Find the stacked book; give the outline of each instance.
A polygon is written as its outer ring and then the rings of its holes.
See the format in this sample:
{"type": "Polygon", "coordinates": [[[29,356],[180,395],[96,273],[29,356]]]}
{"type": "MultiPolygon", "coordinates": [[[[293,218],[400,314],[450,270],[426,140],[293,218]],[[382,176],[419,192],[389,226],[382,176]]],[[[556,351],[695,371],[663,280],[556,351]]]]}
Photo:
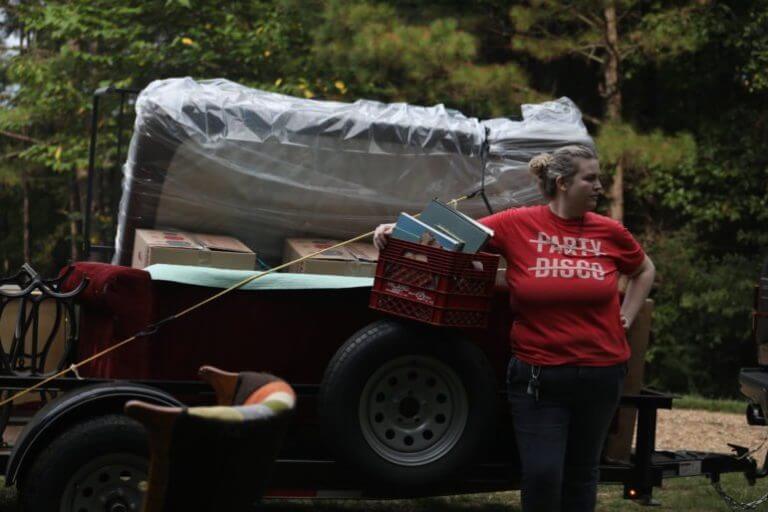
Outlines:
{"type": "Polygon", "coordinates": [[[419,216],[412,216],[406,213],[400,213],[391,237],[424,245],[437,246],[449,251],[468,253],[475,253],[481,250],[494,233],[491,229],[453,208],[437,200],[433,200],[419,216]]]}

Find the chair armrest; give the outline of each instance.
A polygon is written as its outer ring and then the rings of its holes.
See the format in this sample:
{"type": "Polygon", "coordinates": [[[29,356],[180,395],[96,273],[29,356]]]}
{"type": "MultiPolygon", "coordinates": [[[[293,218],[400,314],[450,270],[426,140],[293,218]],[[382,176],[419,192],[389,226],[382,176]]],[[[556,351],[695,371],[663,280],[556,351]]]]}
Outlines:
{"type": "Polygon", "coordinates": [[[233,405],[238,383],[239,374],[221,370],[212,366],[203,366],[197,371],[200,378],[213,387],[217,397],[217,401],[219,405],[233,405]]]}

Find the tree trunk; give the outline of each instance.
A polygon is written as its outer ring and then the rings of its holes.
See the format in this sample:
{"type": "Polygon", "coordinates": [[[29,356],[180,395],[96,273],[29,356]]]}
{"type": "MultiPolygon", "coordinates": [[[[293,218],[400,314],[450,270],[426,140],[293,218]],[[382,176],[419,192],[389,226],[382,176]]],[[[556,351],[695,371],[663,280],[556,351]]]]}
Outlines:
{"type": "Polygon", "coordinates": [[[78,219],[81,218],[80,199],[77,176],[77,171],[72,171],[70,178],[69,197],[70,227],[70,237],[71,241],[70,245],[71,251],[70,257],[72,262],[78,261],[79,257],[79,223],[78,219]]]}
{"type": "MultiPolygon", "coordinates": [[[[620,59],[616,10],[613,2],[609,2],[604,8],[606,49],[607,53],[603,81],[603,91],[605,102],[606,120],[617,122],[622,118],[622,100],[619,79],[619,71],[620,59]]],[[[608,197],[610,202],[609,208],[610,216],[615,219],[621,221],[624,213],[623,188],[623,166],[620,160],[616,165],[614,179],[609,191],[608,197]]]]}
{"type": "Polygon", "coordinates": [[[30,237],[30,216],[29,193],[29,187],[27,174],[26,170],[22,170],[22,217],[23,239],[23,256],[24,262],[31,262],[30,237]]]}
{"type": "MultiPolygon", "coordinates": [[[[31,263],[30,234],[30,217],[29,194],[29,188],[27,170],[22,167],[21,172],[22,200],[22,228],[23,236],[22,245],[23,259],[25,263],[31,263]]],[[[23,22],[19,29],[19,54],[25,54],[25,42],[28,48],[29,42],[29,35],[26,31],[23,22]]],[[[26,129],[22,129],[22,135],[27,136],[26,129]]]]}
{"type": "MultiPolygon", "coordinates": [[[[6,233],[10,232],[9,226],[10,222],[9,215],[9,211],[4,209],[0,223],[0,230],[6,233]]],[[[2,272],[3,276],[8,276],[10,273],[10,266],[9,255],[5,254],[3,257],[3,268],[2,272]]],[[[0,183],[0,190],[4,191],[3,196],[7,197],[12,197],[12,193],[6,196],[5,192],[7,187],[0,183]]]]}
{"type": "Polygon", "coordinates": [[[623,220],[624,209],[623,192],[623,165],[621,157],[616,165],[613,181],[609,192],[610,196],[609,211],[609,216],[614,219],[621,221],[623,220]]]}

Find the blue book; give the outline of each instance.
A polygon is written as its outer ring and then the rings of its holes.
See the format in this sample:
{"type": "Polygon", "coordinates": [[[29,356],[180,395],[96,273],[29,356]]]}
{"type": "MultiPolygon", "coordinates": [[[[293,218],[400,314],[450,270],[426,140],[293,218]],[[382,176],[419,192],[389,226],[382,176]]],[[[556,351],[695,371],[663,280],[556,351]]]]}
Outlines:
{"type": "Polygon", "coordinates": [[[445,250],[454,251],[460,251],[464,243],[406,213],[401,213],[396,224],[391,236],[395,238],[419,244],[429,245],[432,240],[445,250]]]}
{"type": "Polygon", "coordinates": [[[419,220],[445,233],[451,237],[463,242],[462,253],[477,253],[494,234],[493,230],[487,227],[468,216],[449,206],[437,200],[433,200],[419,216],[419,220]]]}

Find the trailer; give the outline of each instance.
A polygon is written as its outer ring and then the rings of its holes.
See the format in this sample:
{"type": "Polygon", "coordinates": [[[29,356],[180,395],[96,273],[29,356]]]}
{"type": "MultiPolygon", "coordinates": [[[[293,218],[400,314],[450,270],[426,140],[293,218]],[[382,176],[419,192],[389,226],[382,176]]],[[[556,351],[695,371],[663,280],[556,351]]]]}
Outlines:
{"type": "MultiPolygon", "coordinates": [[[[214,400],[213,391],[195,378],[197,367],[209,363],[230,370],[269,370],[290,382],[297,392],[297,411],[268,486],[267,498],[401,498],[510,490],[519,487],[520,473],[506,402],[504,368],[509,356],[508,291],[500,286],[495,292],[487,330],[435,328],[382,315],[367,308],[370,285],[365,283],[339,285],[329,280],[296,287],[235,291],[182,319],[165,319],[215,294],[214,287],[149,275],[146,271],[106,263],[82,262],[73,264],[55,278],[43,278],[28,266],[0,283],[0,316],[15,303],[15,329],[0,354],[0,399],[35,386],[34,392],[15,404],[0,405],[1,460],[6,486],[17,486],[23,507],[38,511],[53,503],[62,511],[131,510],[140,508],[142,483],[146,478],[148,452],[141,427],[121,413],[125,403],[133,398],[168,406],[209,404],[214,400]],[[44,330],[41,312],[42,303],[53,307],[53,322],[44,330]],[[112,350],[131,336],[136,340],[112,350]]],[[[623,485],[625,498],[653,506],[653,491],[669,478],[704,476],[716,483],[722,474],[740,472],[751,482],[766,475],[766,462],[759,466],[744,447],[735,447],[735,454],[656,450],[657,410],[672,408],[674,396],[649,389],[622,396],[620,408],[637,410],[637,432],[631,458],[601,465],[601,483],[623,485]]],[[[750,424],[763,424],[768,390],[768,365],[741,371],[742,390],[754,402],[747,411],[750,424]]],[[[104,89],[95,94],[87,213],[93,197],[97,119],[101,97],[117,93],[120,98],[120,115],[134,91],[104,89]]],[[[86,214],[86,258],[115,250],[108,244],[90,244],[90,213],[86,214]]]]}
{"type": "MultiPolygon", "coordinates": [[[[268,486],[267,497],[403,498],[518,489],[520,477],[503,382],[506,336],[432,328],[376,315],[365,308],[368,288],[337,290],[271,290],[237,292],[223,299],[222,308],[257,309],[274,322],[262,325],[261,337],[283,339],[279,344],[226,343],[243,337],[242,331],[213,326],[221,309],[214,308],[188,321],[145,330],[133,347],[124,347],[36,388],[36,401],[0,408],[5,445],[0,456],[7,485],[16,485],[25,508],[37,511],[40,498],[54,496],[62,510],[117,510],[141,503],[140,483],[146,478],[147,455],[140,428],[121,413],[124,404],[133,398],[169,406],[206,404],[214,402],[213,391],[192,376],[202,359],[236,370],[268,369],[285,376],[297,391],[298,409],[268,486]],[[392,427],[391,440],[362,412],[383,393],[392,394],[394,406],[378,410],[379,422],[392,427]],[[217,333],[221,336],[213,346],[194,343],[189,330],[205,331],[203,337],[217,333]],[[285,325],[300,310],[304,322],[285,325]],[[318,329],[328,336],[307,336],[318,329]],[[402,443],[409,434],[414,438],[408,446],[402,443]],[[127,361],[152,363],[125,366],[127,361]],[[430,439],[413,434],[431,432],[430,439]]],[[[42,334],[34,307],[28,309],[11,350],[2,354],[0,388],[3,397],[44,382],[47,373],[33,368],[67,371],[76,360],[87,356],[105,325],[126,321],[114,311],[93,311],[94,302],[105,297],[82,298],[87,286],[116,292],[131,302],[142,295],[125,294],[133,286],[126,274],[140,275],[143,271],[96,263],[81,263],[58,279],[44,280],[27,269],[13,278],[22,291],[0,293],[4,306],[11,300],[40,300],[45,293],[61,304],[62,317],[58,324],[72,330],[66,341],[72,346],[58,362],[47,361],[48,344],[29,342],[42,334]],[[22,351],[21,339],[29,343],[22,351]]],[[[716,483],[723,473],[740,472],[753,481],[766,473],[742,448],[737,454],[658,451],[655,445],[657,410],[672,408],[673,396],[647,389],[622,397],[620,407],[637,409],[637,431],[634,451],[628,463],[606,463],[601,466],[601,483],[623,485],[625,498],[654,505],[653,490],[671,477],[706,476],[716,483]]],[[[185,297],[177,308],[211,293],[211,289],[150,281],[152,303],[165,304],[170,295],[185,297]]],[[[764,394],[768,381],[763,370],[744,370],[741,380],[764,394]]],[[[492,322],[502,334],[506,297],[500,292],[492,322]]],[[[763,422],[762,409],[755,405],[751,422],[763,422]]]]}

